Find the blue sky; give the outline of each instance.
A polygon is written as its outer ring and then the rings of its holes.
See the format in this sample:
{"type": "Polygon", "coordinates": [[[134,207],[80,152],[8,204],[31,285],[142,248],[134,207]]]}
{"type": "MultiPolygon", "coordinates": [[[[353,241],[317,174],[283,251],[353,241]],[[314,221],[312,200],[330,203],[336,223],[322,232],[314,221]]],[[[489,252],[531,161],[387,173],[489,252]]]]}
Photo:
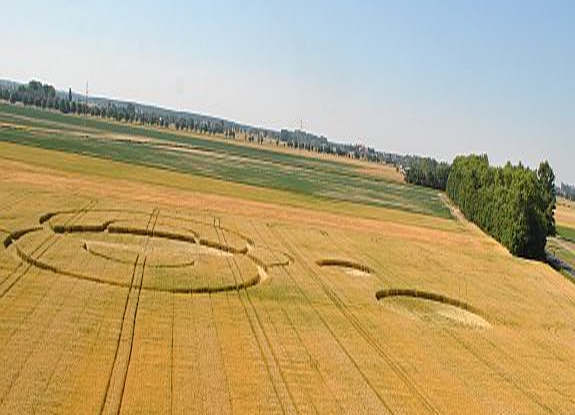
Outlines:
{"type": "Polygon", "coordinates": [[[26,81],[34,77],[62,87],[83,91],[87,79],[93,94],[134,100],[220,116],[259,126],[297,128],[302,121],[304,129],[341,141],[362,142],[382,150],[427,155],[448,160],[461,153],[486,152],[494,164],[520,160],[534,167],[544,157],[552,163],[559,180],[575,182],[575,49],[575,1],[473,1],[261,1],[164,1],[84,2],[56,0],[52,1],[0,1],[4,31],[0,39],[0,77],[26,81]]]}

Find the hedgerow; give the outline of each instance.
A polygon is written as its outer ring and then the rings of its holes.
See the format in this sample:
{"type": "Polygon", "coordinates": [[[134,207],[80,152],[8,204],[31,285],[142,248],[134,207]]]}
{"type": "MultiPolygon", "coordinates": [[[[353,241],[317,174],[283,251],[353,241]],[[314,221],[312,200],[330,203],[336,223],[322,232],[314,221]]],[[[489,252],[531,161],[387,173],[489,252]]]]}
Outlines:
{"type": "Polygon", "coordinates": [[[490,167],[487,155],[456,156],[451,169],[446,188],[448,196],[455,202],[466,217],[505,246],[513,255],[536,259],[545,259],[546,235],[555,233],[555,224],[553,213],[555,206],[554,177],[553,171],[547,162],[542,163],[537,171],[529,169],[521,165],[514,166],[509,163],[503,167],[490,167]]]}

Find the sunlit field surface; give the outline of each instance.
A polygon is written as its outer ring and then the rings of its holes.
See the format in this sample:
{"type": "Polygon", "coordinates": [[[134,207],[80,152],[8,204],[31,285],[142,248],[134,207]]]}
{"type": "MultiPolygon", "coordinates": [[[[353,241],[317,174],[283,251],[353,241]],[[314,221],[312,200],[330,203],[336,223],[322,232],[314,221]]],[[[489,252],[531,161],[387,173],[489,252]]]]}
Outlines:
{"type": "Polygon", "coordinates": [[[223,180],[268,189],[291,192],[304,197],[313,197],[320,200],[358,203],[363,205],[395,208],[400,210],[446,217],[448,213],[434,190],[405,185],[397,180],[398,173],[391,167],[374,169],[375,164],[344,162],[338,162],[328,157],[310,157],[294,151],[286,151],[278,146],[259,146],[221,138],[200,136],[196,134],[180,133],[123,123],[105,121],[96,118],[64,115],[32,108],[0,104],[0,142],[9,142],[85,155],[144,166],[155,167],[170,171],[188,173],[201,177],[223,180]]]}
{"type": "Polygon", "coordinates": [[[559,199],[557,204],[556,215],[556,222],[557,233],[556,237],[548,238],[548,243],[547,247],[548,251],[575,270],[575,203],[564,199],[559,199]]]}
{"type": "MultiPolygon", "coordinates": [[[[196,146],[219,146],[210,157],[186,158],[172,149],[153,158],[130,140],[157,133],[109,123],[131,139],[100,138],[106,127],[70,117],[67,125],[59,119],[30,118],[15,111],[3,112],[0,155],[0,413],[140,414],[255,413],[528,414],[532,413],[571,414],[575,405],[575,285],[545,264],[513,258],[502,247],[456,214],[452,215],[437,194],[372,174],[371,167],[229,144],[205,138],[196,146]],[[288,181],[280,170],[302,169],[300,182],[288,181]],[[245,163],[245,178],[223,168],[238,169],[245,163]],[[371,195],[357,185],[366,182],[371,195]]],[[[568,210],[557,217],[567,227],[568,210]]]]}

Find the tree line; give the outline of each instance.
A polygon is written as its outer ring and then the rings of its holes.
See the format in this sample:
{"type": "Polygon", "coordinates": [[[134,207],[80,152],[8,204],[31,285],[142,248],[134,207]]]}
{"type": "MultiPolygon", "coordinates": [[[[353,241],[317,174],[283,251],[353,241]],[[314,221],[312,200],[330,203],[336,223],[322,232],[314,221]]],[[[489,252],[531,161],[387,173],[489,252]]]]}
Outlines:
{"type": "Polygon", "coordinates": [[[337,143],[329,141],[326,137],[312,134],[297,130],[293,131],[284,130],[280,132],[244,126],[220,119],[192,114],[180,113],[142,105],[101,99],[84,99],[72,94],[71,90],[66,93],[56,91],[53,86],[33,80],[24,85],[7,84],[8,86],[0,84],[0,98],[13,104],[17,103],[60,112],[66,114],[74,114],[105,118],[121,122],[132,123],[182,131],[200,132],[209,135],[220,134],[229,139],[235,139],[239,135],[244,136],[246,141],[262,144],[266,138],[278,145],[282,144],[288,147],[319,153],[333,154],[338,156],[379,163],[391,164],[398,168],[404,156],[391,153],[385,153],[360,144],[337,143]]]}
{"type": "Polygon", "coordinates": [[[445,162],[438,162],[436,159],[413,156],[407,156],[403,161],[403,171],[406,182],[431,188],[441,190],[445,190],[450,170],[450,165],[445,162]]]}
{"type": "Polygon", "coordinates": [[[465,216],[501,243],[514,255],[534,259],[545,259],[546,236],[555,234],[554,212],[556,201],[554,181],[555,177],[552,169],[548,162],[542,162],[537,170],[532,170],[520,164],[515,166],[508,163],[503,167],[490,167],[487,155],[456,156],[451,168],[446,187],[447,194],[457,205],[465,216]]]}
{"type": "Polygon", "coordinates": [[[116,120],[116,121],[167,128],[172,127],[178,130],[194,131],[209,134],[223,134],[227,137],[233,138],[238,130],[227,127],[222,120],[210,120],[199,117],[167,116],[154,111],[142,111],[131,103],[120,105],[113,103],[101,104],[74,99],[71,90],[66,94],[57,92],[53,86],[33,80],[24,85],[20,85],[16,88],[0,87],[0,98],[13,104],[20,103],[26,106],[33,106],[44,109],[55,110],[65,114],[87,115],[116,120]]]}
{"type": "Polygon", "coordinates": [[[324,136],[319,136],[300,130],[291,131],[286,129],[281,129],[279,137],[279,141],[283,142],[289,148],[301,149],[312,152],[319,153],[330,154],[360,160],[374,162],[387,163],[385,159],[386,154],[375,150],[374,148],[359,144],[339,143],[331,142],[324,136]]]}
{"type": "MultiPolygon", "coordinates": [[[[562,184],[560,188],[555,188],[553,171],[547,162],[542,162],[537,170],[531,170],[521,165],[514,166],[509,163],[503,168],[491,167],[486,155],[458,156],[451,165],[429,158],[384,153],[358,144],[338,144],[330,142],[324,137],[320,137],[297,130],[293,132],[282,130],[280,134],[270,133],[269,138],[276,140],[277,145],[281,140],[288,146],[316,152],[332,153],[337,155],[391,164],[403,170],[406,182],[446,191],[448,196],[457,204],[465,216],[506,246],[512,254],[529,258],[545,258],[546,236],[555,234],[554,212],[557,192],[569,198],[575,198],[575,188],[562,184]]],[[[71,90],[66,94],[57,92],[53,86],[36,81],[32,81],[27,84],[16,87],[0,87],[0,98],[14,103],[18,102],[42,108],[57,110],[63,113],[81,114],[159,127],[213,134],[219,133],[233,140],[237,132],[244,132],[250,141],[261,143],[268,132],[232,128],[222,120],[210,120],[200,116],[168,116],[165,112],[145,111],[131,103],[120,105],[110,102],[103,104],[74,101],[71,90]]]]}
{"type": "Polygon", "coordinates": [[[575,186],[567,184],[562,182],[558,188],[556,190],[558,195],[572,201],[575,201],[575,186]]]}

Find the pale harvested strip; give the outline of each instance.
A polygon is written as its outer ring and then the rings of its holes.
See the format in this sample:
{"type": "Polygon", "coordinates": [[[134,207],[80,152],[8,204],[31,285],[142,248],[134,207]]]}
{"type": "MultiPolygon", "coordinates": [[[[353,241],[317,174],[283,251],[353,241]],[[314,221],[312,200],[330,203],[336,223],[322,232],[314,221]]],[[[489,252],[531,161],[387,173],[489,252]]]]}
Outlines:
{"type": "Polygon", "coordinates": [[[170,379],[171,375],[171,360],[172,294],[143,291],[140,296],[135,325],[135,329],[132,349],[120,411],[121,414],[161,413],[170,413],[171,397],[170,379]]]}
{"type": "MultiPolygon", "coordinates": [[[[193,243],[156,237],[149,241],[148,245],[150,250],[147,256],[147,263],[148,267],[157,268],[155,267],[175,268],[183,264],[189,264],[193,261],[193,257],[199,247],[193,243]]],[[[158,227],[154,227],[154,232],[158,231],[158,227]]]]}
{"type": "Polygon", "coordinates": [[[110,235],[106,234],[82,238],[85,244],[83,250],[92,256],[101,259],[122,264],[133,264],[137,256],[137,249],[139,245],[135,244],[133,239],[128,235],[110,235]]]}
{"type": "Polygon", "coordinates": [[[175,295],[171,298],[174,302],[173,363],[173,385],[172,408],[174,414],[227,414],[231,413],[230,393],[221,350],[220,336],[226,336],[226,333],[218,333],[212,313],[211,300],[209,296],[197,296],[175,295]]]}
{"type": "Polygon", "coordinates": [[[217,326],[223,359],[229,387],[232,411],[236,413],[263,413],[278,414],[282,413],[282,407],[275,392],[257,340],[252,333],[250,321],[242,310],[241,300],[236,293],[227,293],[224,295],[212,296],[214,318],[217,326]]]}

